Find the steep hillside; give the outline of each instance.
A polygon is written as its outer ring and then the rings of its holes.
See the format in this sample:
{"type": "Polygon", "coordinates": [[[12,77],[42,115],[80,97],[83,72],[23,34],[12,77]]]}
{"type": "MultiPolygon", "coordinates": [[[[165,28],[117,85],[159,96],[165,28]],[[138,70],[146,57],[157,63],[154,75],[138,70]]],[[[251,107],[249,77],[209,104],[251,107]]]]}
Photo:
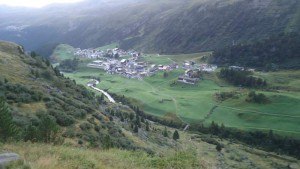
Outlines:
{"type": "Polygon", "coordinates": [[[9,40],[17,42],[24,45],[28,50],[37,50],[41,53],[45,53],[49,56],[51,51],[58,43],[66,43],[76,47],[88,48],[101,46],[115,42],[120,42],[121,48],[137,48],[145,52],[174,53],[188,53],[202,51],[206,51],[237,43],[250,41],[267,37],[273,34],[277,34],[281,32],[299,32],[299,20],[300,2],[297,0],[287,0],[283,1],[273,0],[194,0],[183,1],[181,0],[161,0],[157,1],[145,0],[112,1],[98,1],[88,0],[77,4],[66,6],[51,6],[37,10],[31,9],[27,9],[23,11],[17,10],[9,10],[1,12],[0,35],[0,39],[9,40]]]}
{"type": "Polygon", "coordinates": [[[212,63],[222,65],[236,65],[257,68],[267,70],[276,70],[280,68],[291,69],[300,69],[300,34],[292,34],[286,35],[280,34],[282,35],[273,36],[269,38],[265,39],[261,41],[256,41],[255,43],[245,44],[239,44],[228,47],[215,51],[210,59],[212,63]]]}
{"type": "Polygon", "coordinates": [[[104,147],[108,144],[118,147],[131,148],[135,147],[130,140],[126,138],[119,128],[110,120],[108,116],[104,115],[105,110],[108,105],[101,103],[95,94],[87,90],[84,86],[76,85],[76,82],[63,77],[56,69],[53,69],[49,62],[38,57],[25,55],[21,47],[12,43],[0,42],[0,96],[4,97],[10,108],[17,126],[21,129],[24,140],[41,141],[45,140],[39,132],[44,116],[55,119],[56,124],[61,130],[56,134],[72,144],[81,144],[89,146],[97,146],[104,147]]]}

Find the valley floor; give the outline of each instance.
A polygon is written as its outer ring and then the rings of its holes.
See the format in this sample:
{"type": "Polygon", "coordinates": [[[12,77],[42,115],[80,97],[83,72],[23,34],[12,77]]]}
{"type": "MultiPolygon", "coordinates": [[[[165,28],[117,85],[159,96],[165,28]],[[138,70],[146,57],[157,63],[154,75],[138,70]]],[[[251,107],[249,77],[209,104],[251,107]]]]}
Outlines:
{"type": "Polygon", "coordinates": [[[135,99],[137,104],[146,112],[159,117],[172,118],[172,114],[176,114],[181,120],[187,123],[191,123],[203,121],[208,124],[214,121],[220,124],[223,123],[228,127],[234,127],[249,130],[262,130],[267,131],[271,129],[275,132],[281,134],[300,138],[300,126],[298,125],[300,121],[299,111],[300,107],[300,93],[292,91],[257,91],[263,93],[271,99],[271,104],[259,104],[249,103],[245,101],[247,95],[250,90],[246,89],[240,89],[223,83],[214,75],[205,75],[205,79],[195,86],[180,84],[170,86],[183,71],[177,70],[170,72],[168,77],[164,79],[162,73],[146,78],[143,80],[129,79],[116,75],[110,75],[100,70],[88,68],[81,68],[78,72],[65,75],[77,81],[77,82],[85,85],[90,79],[83,77],[90,76],[100,77],[101,81],[97,86],[100,89],[128,97],[135,99]],[[214,98],[217,92],[229,92],[234,91],[239,93],[239,99],[229,99],[220,103],[214,98]]]}
{"type": "MultiPolygon", "coordinates": [[[[273,130],[275,133],[296,138],[300,138],[300,116],[299,112],[300,106],[300,70],[294,70],[290,71],[286,70],[274,72],[255,72],[254,76],[267,80],[269,90],[251,89],[236,87],[225,82],[217,76],[217,72],[204,75],[204,80],[200,81],[198,85],[194,86],[182,84],[174,84],[177,80],[179,75],[183,74],[185,70],[179,69],[168,72],[168,77],[164,77],[162,71],[153,76],[144,78],[143,80],[131,79],[125,78],[119,75],[111,75],[100,69],[87,68],[86,64],[91,62],[91,60],[82,60],[78,70],[73,73],[65,73],[65,76],[69,77],[84,85],[93,77],[100,78],[101,82],[96,87],[103,90],[130,98],[142,109],[149,114],[169,119],[180,120],[186,123],[195,123],[204,122],[204,124],[209,124],[213,121],[219,124],[223,124],[227,127],[239,128],[245,130],[259,130],[266,131],[273,130]],[[256,92],[265,94],[271,102],[267,104],[258,104],[246,102],[247,95],[252,90],[256,90],[256,92]],[[222,92],[236,92],[239,98],[231,98],[224,101],[218,101],[215,95],[222,92]]],[[[142,60],[150,64],[163,65],[175,62],[180,65],[187,60],[191,60],[197,63],[204,63],[203,58],[209,56],[211,52],[202,53],[175,55],[168,55],[146,54],[142,56],[142,60]]],[[[72,51],[68,48],[63,48],[55,51],[58,58],[74,58],[66,51],[72,51]]]]}

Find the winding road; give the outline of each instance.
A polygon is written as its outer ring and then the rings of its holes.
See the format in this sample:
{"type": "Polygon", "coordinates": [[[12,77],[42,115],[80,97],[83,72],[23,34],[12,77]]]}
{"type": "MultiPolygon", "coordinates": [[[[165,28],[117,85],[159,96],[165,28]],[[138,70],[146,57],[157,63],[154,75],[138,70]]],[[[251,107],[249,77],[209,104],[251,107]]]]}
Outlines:
{"type": "Polygon", "coordinates": [[[108,99],[111,103],[116,103],[116,102],[111,96],[111,95],[106,92],[105,91],[95,87],[93,86],[99,84],[99,81],[95,80],[90,81],[92,82],[87,83],[87,86],[90,87],[95,90],[104,94],[108,99]]]}

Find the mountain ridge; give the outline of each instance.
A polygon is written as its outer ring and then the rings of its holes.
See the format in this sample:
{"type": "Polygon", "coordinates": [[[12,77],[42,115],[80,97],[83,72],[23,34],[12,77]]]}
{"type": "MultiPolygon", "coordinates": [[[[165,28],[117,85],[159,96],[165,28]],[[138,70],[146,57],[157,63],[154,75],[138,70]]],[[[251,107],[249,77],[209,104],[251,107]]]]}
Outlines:
{"type": "Polygon", "coordinates": [[[299,32],[300,24],[299,14],[300,8],[300,2],[296,0],[276,1],[278,0],[228,0],[224,1],[218,0],[209,1],[205,0],[189,1],[180,1],[182,0],[167,1],[129,0],[118,4],[121,2],[110,1],[110,5],[103,5],[103,1],[97,3],[90,1],[74,4],[68,7],[63,6],[34,10],[29,15],[18,11],[12,15],[3,15],[3,21],[0,25],[0,38],[5,40],[14,41],[23,44],[28,50],[36,50],[43,54],[50,55],[53,48],[59,43],[66,43],[76,47],[86,48],[102,46],[114,42],[120,42],[120,46],[125,49],[132,48],[138,49],[144,52],[167,53],[189,53],[213,50],[236,43],[246,43],[255,39],[262,39],[272,35],[287,32],[299,32]],[[29,25],[20,31],[16,32],[6,30],[7,26],[21,26],[24,25],[29,25]]]}

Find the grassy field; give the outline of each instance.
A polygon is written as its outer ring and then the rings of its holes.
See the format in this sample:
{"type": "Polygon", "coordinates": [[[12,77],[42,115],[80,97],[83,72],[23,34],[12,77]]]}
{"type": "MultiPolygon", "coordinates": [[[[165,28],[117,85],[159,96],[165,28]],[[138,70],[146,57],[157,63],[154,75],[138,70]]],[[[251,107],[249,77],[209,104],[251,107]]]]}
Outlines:
{"type": "MultiPolygon", "coordinates": [[[[135,99],[136,103],[147,113],[161,117],[173,117],[174,114],[186,123],[197,123],[203,120],[207,125],[214,121],[220,124],[223,123],[229,127],[234,127],[249,130],[273,130],[277,133],[300,138],[300,111],[300,71],[259,72],[255,72],[255,76],[260,77],[267,80],[269,86],[278,89],[278,91],[257,91],[267,95],[271,102],[268,104],[255,104],[246,102],[245,100],[249,90],[236,88],[223,82],[218,78],[216,74],[206,74],[203,80],[196,86],[185,85],[183,84],[171,85],[184,70],[179,69],[170,72],[168,77],[164,78],[162,72],[142,80],[132,79],[128,79],[118,75],[110,75],[103,71],[98,69],[87,68],[86,64],[90,61],[86,60],[81,63],[80,69],[77,72],[65,74],[67,76],[84,85],[90,80],[88,76],[100,77],[101,83],[96,87],[121,95],[135,99]],[[240,95],[239,99],[230,99],[223,102],[218,102],[215,98],[215,94],[224,91],[237,91],[240,95]],[[217,105],[213,112],[210,111],[217,105]]],[[[186,60],[193,60],[199,63],[204,62],[206,58],[210,56],[210,52],[204,53],[175,55],[168,55],[146,54],[143,60],[151,64],[169,64],[174,62],[181,63],[186,60]]],[[[113,44],[105,47],[106,49],[117,44],[113,44]]]]}
{"type": "Polygon", "coordinates": [[[59,62],[63,60],[69,59],[73,59],[74,57],[74,50],[75,50],[72,46],[65,44],[61,44],[59,45],[58,45],[51,56],[51,59],[55,61],[55,62],[59,62]]]}
{"type": "Polygon", "coordinates": [[[103,50],[104,51],[108,49],[113,49],[118,47],[120,45],[117,43],[113,43],[111,44],[97,48],[95,49],[99,50],[103,50]]]}
{"type": "Polygon", "coordinates": [[[168,78],[163,78],[163,73],[161,72],[151,77],[148,77],[143,80],[129,79],[116,75],[110,75],[100,70],[88,68],[83,68],[76,73],[65,75],[85,85],[89,79],[83,76],[93,76],[101,78],[101,82],[97,87],[120,95],[124,95],[135,99],[142,109],[144,109],[147,113],[162,117],[165,117],[171,114],[175,114],[183,121],[189,123],[196,123],[206,118],[205,123],[209,124],[214,121],[220,124],[223,123],[227,126],[251,130],[255,129],[264,130],[273,130],[277,133],[291,136],[300,137],[300,126],[298,125],[300,121],[300,97],[298,93],[288,92],[266,92],[260,91],[267,95],[272,102],[268,104],[259,104],[249,103],[244,100],[249,91],[245,90],[238,91],[241,95],[239,99],[230,99],[221,103],[217,102],[214,97],[215,93],[222,91],[228,91],[239,90],[231,86],[225,87],[220,87],[214,80],[213,75],[206,75],[204,80],[195,86],[180,84],[173,86],[169,85],[175,81],[179,74],[183,73],[183,69],[170,72],[168,78]],[[209,113],[214,106],[218,106],[210,116],[209,113]]]}
{"type": "Polygon", "coordinates": [[[186,54],[170,55],[146,54],[144,58],[142,59],[145,61],[150,63],[148,64],[170,64],[174,62],[181,63],[182,63],[187,60],[192,60],[198,63],[204,62],[207,58],[211,56],[211,52],[204,52],[202,53],[186,54]]]}

